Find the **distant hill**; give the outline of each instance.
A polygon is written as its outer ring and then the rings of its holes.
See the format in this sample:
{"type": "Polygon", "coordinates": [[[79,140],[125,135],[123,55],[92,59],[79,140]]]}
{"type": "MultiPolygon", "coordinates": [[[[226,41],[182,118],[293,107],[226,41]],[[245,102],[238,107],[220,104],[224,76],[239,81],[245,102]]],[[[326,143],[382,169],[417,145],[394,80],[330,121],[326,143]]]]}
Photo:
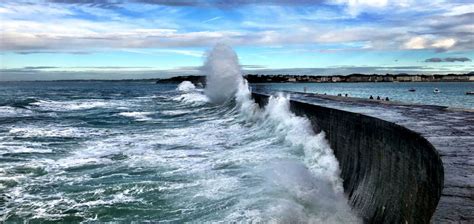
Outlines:
{"type": "Polygon", "coordinates": [[[190,75],[192,76],[178,76],[170,78],[164,79],[160,79],[155,82],[158,83],[180,83],[183,81],[189,81],[195,84],[202,83],[200,84],[204,84],[205,82],[205,76],[194,76],[190,75]]]}

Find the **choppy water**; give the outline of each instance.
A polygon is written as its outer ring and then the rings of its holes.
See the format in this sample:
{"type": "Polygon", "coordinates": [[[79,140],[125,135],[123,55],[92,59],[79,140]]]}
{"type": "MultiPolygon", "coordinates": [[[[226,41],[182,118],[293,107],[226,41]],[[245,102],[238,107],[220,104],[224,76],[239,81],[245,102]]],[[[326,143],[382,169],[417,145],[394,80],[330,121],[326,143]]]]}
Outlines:
{"type": "Polygon", "coordinates": [[[467,108],[474,109],[474,95],[465,95],[469,91],[474,91],[474,82],[428,82],[424,83],[420,82],[408,82],[404,83],[282,83],[260,84],[253,88],[268,88],[274,90],[281,90],[303,92],[306,86],[307,92],[332,95],[344,94],[348,94],[353,97],[368,98],[371,94],[375,99],[378,95],[383,98],[388,97],[393,101],[446,106],[460,108],[467,108]],[[435,88],[440,89],[440,93],[433,93],[435,88]],[[417,92],[409,92],[408,90],[413,88],[417,92]]]}
{"type": "Polygon", "coordinates": [[[81,222],[86,221],[173,221],[177,222],[194,221],[239,221],[337,223],[356,222],[341,192],[341,185],[338,175],[338,165],[322,134],[314,135],[306,119],[290,114],[286,97],[273,98],[266,110],[252,110],[252,102],[239,103],[234,100],[221,105],[210,104],[202,91],[183,87],[186,92],[176,90],[176,85],[156,85],[152,83],[112,82],[12,82],[0,84],[0,221],[12,222],[37,221],[81,222]]]}

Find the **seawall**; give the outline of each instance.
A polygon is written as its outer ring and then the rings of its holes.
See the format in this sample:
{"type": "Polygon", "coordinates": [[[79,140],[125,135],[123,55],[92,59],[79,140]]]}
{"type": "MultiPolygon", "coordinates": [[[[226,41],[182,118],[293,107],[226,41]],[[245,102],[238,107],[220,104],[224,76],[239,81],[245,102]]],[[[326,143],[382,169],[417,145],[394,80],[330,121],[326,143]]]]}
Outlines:
{"type": "MultiPolygon", "coordinates": [[[[411,129],[392,121],[349,110],[317,102],[318,95],[291,93],[293,97],[291,101],[291,109],[295,114],[309,118],[316,132],[324,131],[331,146],[340,164],[341,174],[345,191],[349,199],[349,203],[365,223],[429,223],[436,210],[439,201],[441,197],[444,184],[444,174],[443,163],[437,150],[430,141],[417,132],[411,129]]],[[[253,97],[261,106],[266,104],[271,93],[254,93],[253,97]]],[[[352,102],[356,104],[365,104],[365,102],[352,102]]],[[[441,217],[438,221],[448,220],[441,217]]],[[[327,101],[332,99],[319,98],[327,101]]]]}

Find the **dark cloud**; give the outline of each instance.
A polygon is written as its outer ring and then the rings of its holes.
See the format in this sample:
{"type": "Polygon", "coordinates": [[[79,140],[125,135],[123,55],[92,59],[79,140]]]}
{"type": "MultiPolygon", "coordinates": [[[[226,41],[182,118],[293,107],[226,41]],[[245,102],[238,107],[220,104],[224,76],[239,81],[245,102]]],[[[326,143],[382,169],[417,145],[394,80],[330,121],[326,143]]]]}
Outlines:
{"type": "Polygon", "coordinates": [[[443,62],[443,59],[439,58],[428,58],[430,59],[426,59],[425,62],[443,62]]]}
{"type": "Polygon", "coordinates": [[[472,60],[466,57],[448,57],[443,59],[445,60],[443,61],[450,62],[454,62],[458,61],[461,62],[467,62],[472,60]]]}
{"type": "MultiPolygon", "coordinates": [[[[472,23],[474,20],[474,12],[473,12],[449,16],[434,16],[430,18],[423,22],[423,24],[426,24],[429,29],[419,34],[434,35],[448,37],[456,39],[456,43],[453,48],[458,50],[462,50],[473,49],[474,43],[474,37],[473,39],[474,31],[471,27],[472,23]]],[[[447,50],[445,49],[439,49],[436,51],[441,52],[447,50]]]]}
{"type": "Polygon", "coordinates": [[[431,62],[435,63],[444,62],[469,62],[472,60],[466,57],[447,57],[445,58],[430,58],[425,60],[425,62],[431,62]]]}

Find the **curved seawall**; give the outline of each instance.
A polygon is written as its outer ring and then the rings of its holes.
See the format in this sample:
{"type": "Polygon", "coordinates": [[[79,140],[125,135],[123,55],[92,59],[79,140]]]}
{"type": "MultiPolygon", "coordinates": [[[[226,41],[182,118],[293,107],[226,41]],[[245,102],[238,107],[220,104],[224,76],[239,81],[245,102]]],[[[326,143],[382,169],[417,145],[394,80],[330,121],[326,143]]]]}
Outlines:
{"type": "MultiPolygon", "coordinates": [[[[439,201],[443,187],[444,174],[443,164],[437,151],[432,144],[419,134],[400,125],[381,119],[361,114],[314,104],[297,100],[291,100],[291,109],[295,114],[309,118],[316,132],[323,130],[340,164],[341,174],[345,191],[349,199],[349,203],[365,223],[429,223],[439,201]]],[[[254,99],[261,106],[267,104],[269,94],[252,93],[254,99]]]]}

